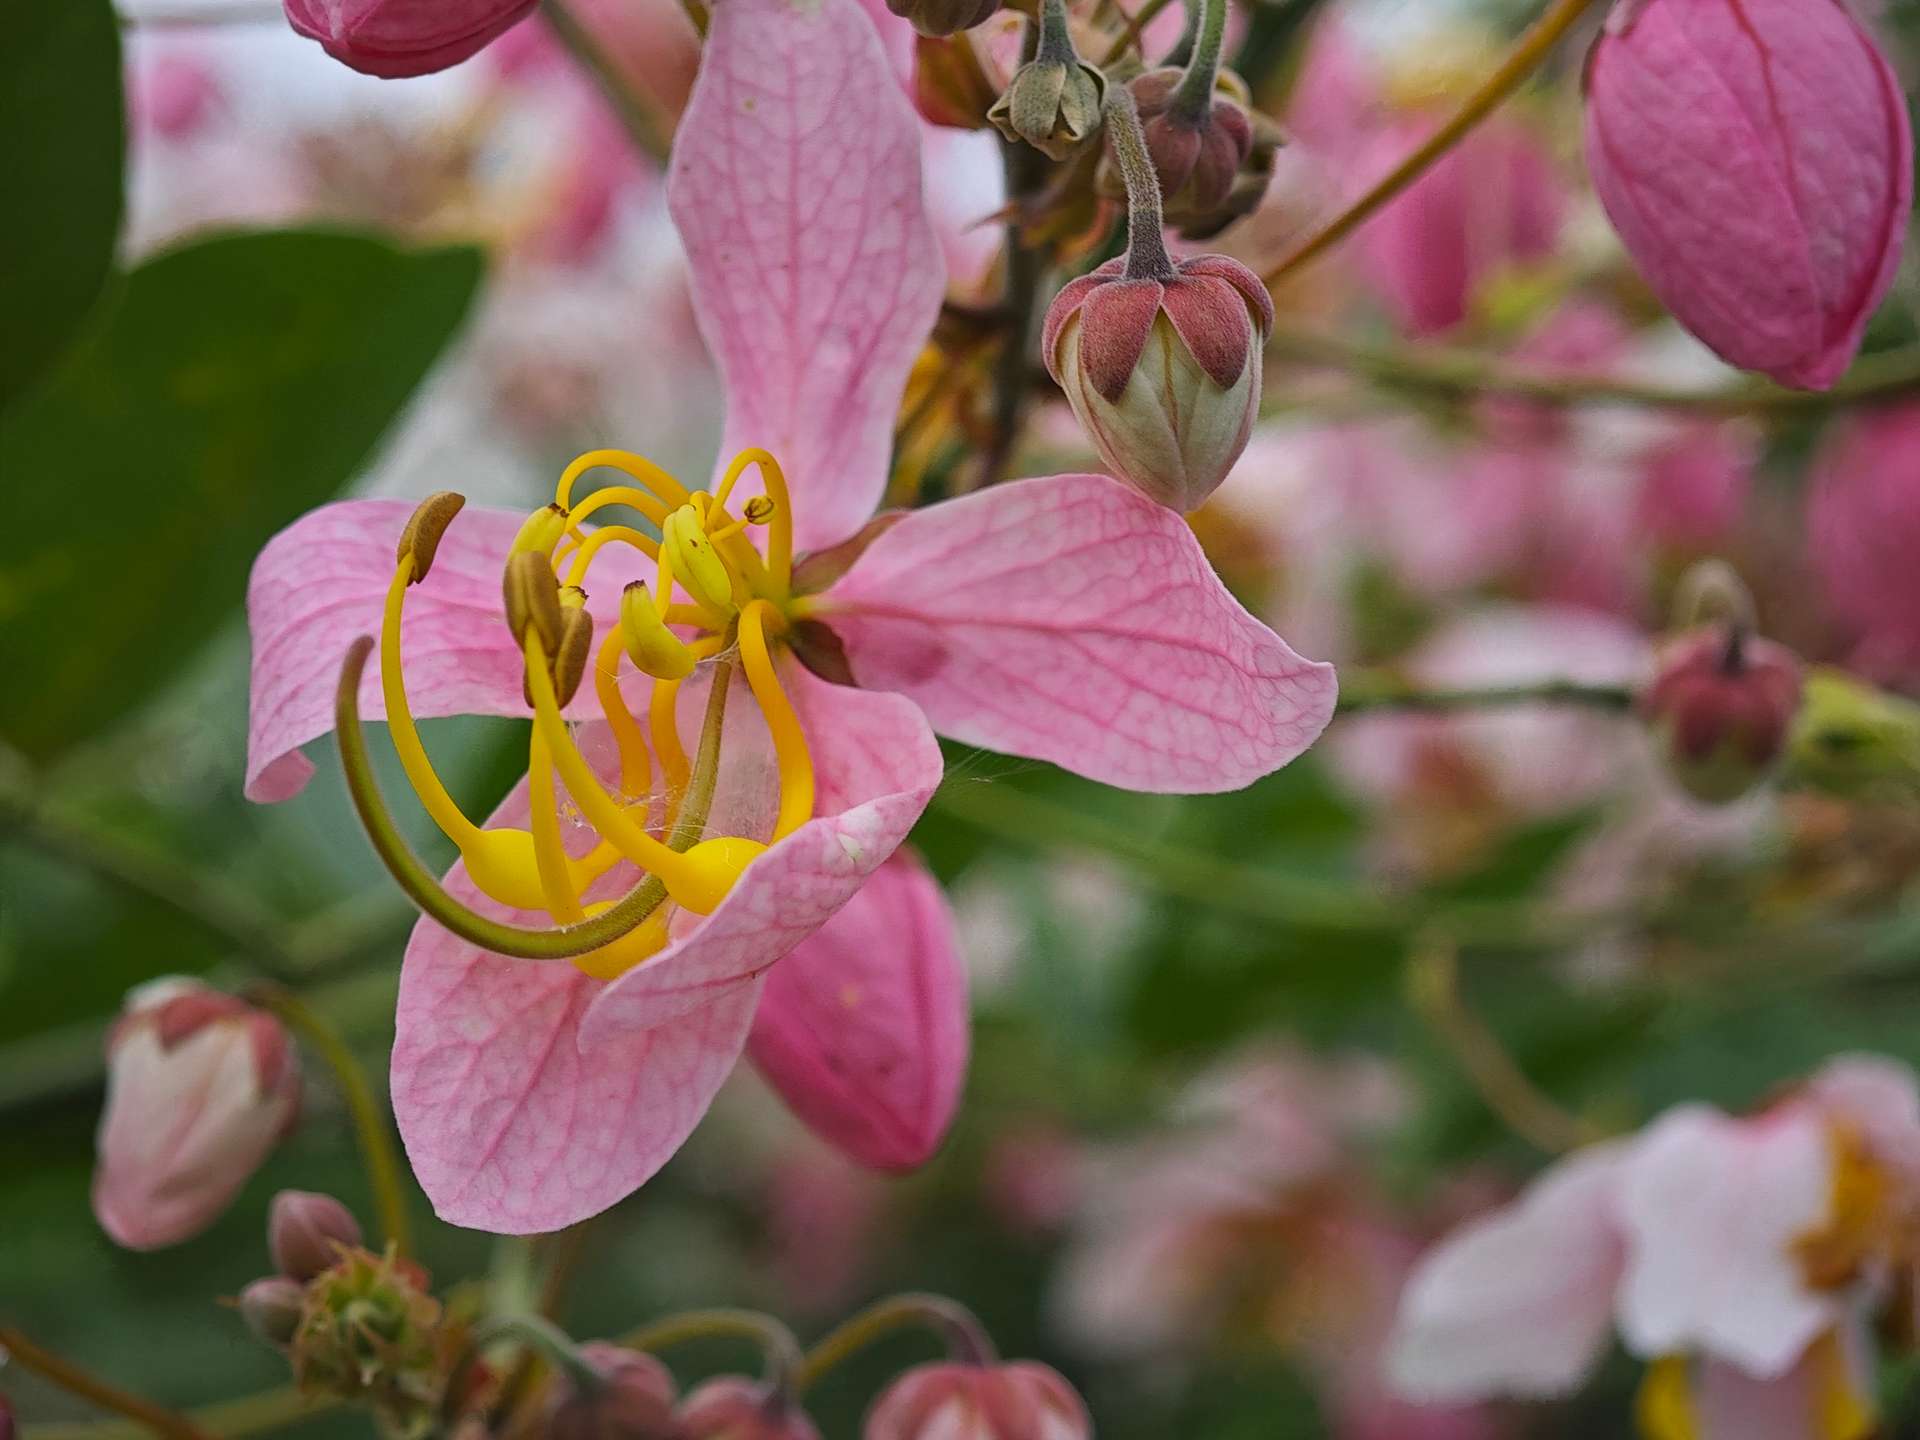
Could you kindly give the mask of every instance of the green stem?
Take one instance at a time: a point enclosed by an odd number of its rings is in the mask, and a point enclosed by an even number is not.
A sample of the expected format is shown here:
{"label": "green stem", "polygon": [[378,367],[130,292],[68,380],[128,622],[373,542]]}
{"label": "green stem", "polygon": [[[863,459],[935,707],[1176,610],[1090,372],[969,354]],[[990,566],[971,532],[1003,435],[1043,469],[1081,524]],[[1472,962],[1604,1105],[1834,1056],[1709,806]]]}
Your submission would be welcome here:
{"label": "green stem", "polygon": [[995,1348],[976,1317],[968,1309],[945,1297],[923,1294],[908,1294],[885,1299],[849,1319],[810,1349],[794,1373],[795,1388],[802,1393],[852,1356],[898,1330],[910,1327],[930,1328],[943,1338],[953,1362],[972,1365],[996,1364]]}
{"label": "green stem", "polygon": [[1046,182],[1046,158],[1030,146],[1003,139],[1002,150],[1008,193],[1014,199],[1015,213],[1005,226],[1005,277],[1001,308],[1004,319],[1001,348],[994,366],[992,392],[993,418],[991,437],[983,450],[982,481],[988,486],[1005,479],[1024,420],[1033,384],[1035,340],[1042,288],[1051,257],[1045,246],[1026,244],[1019,212],[1021,201]]}
{"label": "green stem", "polygon": [[1060,63],[1070,65],[1078,62],[1078,56],[1071,37],[1064,0],[1043,0],[1038,24],[1038,43],[1033,58],[1036,63]]}
{"label": "green stem", "polygon": [[1125,274],[1128,279],[1170,280],[1175,272],[1164,242],[1162,203],[1158,178],[1147,149],[1136,102],[1127,87],[1113,84],[1108,91],[1106,122],[1111,148],[1125,185],[1128,205],[1128,239]]}
{"label": "green stem", "polygon": [[[703,836],[715,791],[728,693],[736,661],[722,659],[714,668],[700,738],[687,789],[673,829],[666,842],[669,848],[682,854]],[[649,912],[666,898],[665,884],[657,876],[648,875],[632,893],[638,903]]]}
{"label": "green stem", "polygon": [[[295,1387],[289,1386],[217,1402],[185,1412],[185,1417],[204,1434],[233,1440],[274,1431],[338,1408],[342,1402],[332,1397],[305,1395]],[[36,1424],[25,1429],[27,1440],[142,1440],[152,1432],[146,1425],[125,1420]]]}
{"label": "green stem", "polygon": [[799,1371],[803,1362],[799,1344],[790,1330],[774,1317],[750,1310],[717,1308],[676,1314],[626,1333],[619,1342],[628,1348],[652,1352],[703,1339],[738,1338],[754,1341],[761,1349],[768,1383],[785,1387]]}
{"label": "green stem", "polygon": [[143,1431],[172,1440],[212,1440],[192,1418],[112,1384],[31,1340],[24,1332],[12,1327],[0,1327],[0,1361],[22,1368],[102,1408],[128,1417]]}
{"label": "green stem", "polygon": [[278,985],[251,986],[247,996],[280,1017],[322,1060],[334,1074],[351,1118],[380,1221],[382,1238],[404,1256],[412,1252],[412,1236],[400,1158],[384,1112],[376,1100],[366,1072],[338,1030],[298,995]]}
{"label": "green stem", "polygon": [[1427,343],[1415,345],[1380,345],[1315,332],[1277,328],[1269,342],[1269,357],[1344,371],[1383,387],[1465,398],[1497,394],[1557,407],[1622,404],[1708,415],[1792,415],[1873,403],[1920,391],[1920,345],[1862,358],[1841,382],[1826,392],[1798,391],[1756,381],[1709,389],[1682,388],[1553,372],[1511,363],[1481,353]]}
{"label": "green stem", "polygon": [[1401,194],[1514,93],[1545,60],[1557,43],[1600,0],[1555,0],[1517,42],[1498,68],[1425,143],[1416,149],[1406,160],[1267,272],[1263,279],[1270,288],[1340,243],[1386,205]]}
{"label": "green stem", "polygon": [[1115,36],[1101,62],[1104,67],[1109,67],[1117,63],[1128,49],[1139,43],[1142,32],[1173,0],[1148,0],[1145,4],[1139,7]]}
{"label": "green stem", "polygon": [[1201,20],[1193,50],[1179,84],[1169,102],[1169,112],[1193,124],[1202,123],[1210,113],[1218,72],[1227,16],[1227,0],[1200,0]]}
{"label": "green stem", "polygon": [[442,1394],[442,1420],[452,1422],[466,1390],[466,1375],[489,1347],[502,1341],[520,1341],[530,1354],[538,1354],[558,1368],[578,1392],[590,1394],[600,1390],[606,1380],[582,1354],[571,1338],[546,1318],[530,1315],[499,1316],[477,1327],[451,1367]]}
{"label": "green stem", "polygon": [[640,151],[662,166],[668,161],[671,142],[671,124],[664,123],[653,107],[647,104],[628,81],[588,27],[575,15],[568,0],[544,0],[540,12],[565,50],[595,82]]}

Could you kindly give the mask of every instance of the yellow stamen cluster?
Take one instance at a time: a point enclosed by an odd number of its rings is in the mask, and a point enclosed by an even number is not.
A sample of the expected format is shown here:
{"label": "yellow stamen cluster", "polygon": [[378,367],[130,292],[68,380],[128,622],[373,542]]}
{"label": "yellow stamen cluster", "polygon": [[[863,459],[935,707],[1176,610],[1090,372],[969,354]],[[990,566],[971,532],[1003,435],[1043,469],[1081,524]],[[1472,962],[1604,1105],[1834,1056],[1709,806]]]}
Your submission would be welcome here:
{"label": "yellow stamen cluster", "polygon": [[[525,662],[525,694],[535,720],[528,747],[530,828],[476,826],[438,780],[417,733],[405,692],[400,646],[406,590],[424,577],[440,537],[459,509],[458,496],[436,495],[422,506],[402,537],[381,636],[381,681],[392,737],[409,781],[438,826],[459,849],[472,882],[492,899],[517,909],[544,911],[562,926],[577,925],[609,908],[582,897],[619,862],[631,862],[683,909],[710,914],[766,844],[754,837],[703,834],[719,734],[701,746],[706,773],[697,774],[678,738],[677,703],[680,686],[704,660],[722,657],[707,724],[718,727],[725,708],[725,666],[737,659],[772,737],[780,778],[779,814],[770,839],[781,840],[813,816],[814,780],[806,738],[777,676],[773,646],[784,632],[791,601],[792,515],[781,469],[767,452],[749,449],[736,458],[712,493],[692,492],[642,456],[600,449],[581,456],[560,476],[554,503],[528,516],[512,545],[502,582],[506,615]],[[629,583],[621,597],[618,623],[595,650],[587,598],[595,559],[616,544],[638,550],[656,565],[656,584]],[[595,699],[619,749],[619,793],[608,793],[575,743],[562,711],[590,672]],[[590,975],[610,979],[644,960],[667,943],[667,912],[661,907],[620,939],[574,959]],[[576,857],[565,850],[558,791],[560,783],[601,839],[589,853]],[[651,681],[644,732],[621,691],[622,658]],[[584,530],[588,517],[615,505],[637,512],[661,537],[621,523]],[[587,470],[617,469],[634,483],[601,487],[575,503],[572,487]],[[746,468],[757,465],[766,490],[731,515],[727,499]],[[766,551],[755,548],[749,527],[766,527]]]}

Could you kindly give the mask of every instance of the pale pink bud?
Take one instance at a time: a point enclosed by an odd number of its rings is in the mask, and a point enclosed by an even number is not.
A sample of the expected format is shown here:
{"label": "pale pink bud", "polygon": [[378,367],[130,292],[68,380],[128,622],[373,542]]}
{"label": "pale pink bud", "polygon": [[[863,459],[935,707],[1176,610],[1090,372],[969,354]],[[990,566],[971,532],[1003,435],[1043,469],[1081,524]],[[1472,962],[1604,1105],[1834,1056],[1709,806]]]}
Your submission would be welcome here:
{"label": "pale pink bud", "polygon": [[1912,197],[1913,140],[1900,84],[1872,38],[1841,0],[1646,0],[1617,9],[1591,55],[1587,78],[1586,149],[1593,185],[1646,282],[1679,321],[1729,362],[1809,390],[1828,388],[1850,365],[1869,319],[1895,277]]}
{"label": "pale pink bud", "polygon": [[301,1283],[281,1274],[256,1280],[242,1290],[236,1302],[243,1320],[254,1335],[270,1344],[283,1347],[290,1345],[299,1327],[304,1312],[305,1290]]}
{"label": "pale pink bud", "polygon": [[817,1427],[788,1394],[744,1377],[723,1376],[706,1382],[690,1393],[677,1414],[683,1440],[820,1440]]}
{"label": "pale pink bud", "polygon": [[1802,674],[1799,659],[1784,647],[1717,622],[1685,632],[1668,643],[1658,657],[1655,677],[1639,699],[1641,714],[1662,745],[1672,775],[1693,797],[1716,804],[1736,799],[1761,781],[1780,759],[1802,695]]}
{"label": "pale pink bud", "polygon": [[313,1192],[288,1190],[278,1193],[271,1203],[268,1231],[270,1255],[279,1273],[296,1281],[307,1281],[335,1265],[343,1251],[361,1245],[362,1229],[346,1206],[332,1196]]}
{"label": "pale pink bud", "polygon": [[1920,566],[1914,563],[1920,536],[1920,406],[1909,405],[1863,415],[1836,433],[1817,460],[1808,516],[1810,559],[1830,612],[1859,643],[1852,662],[1882,679],[1904,681],[1920,673]]}
{"label": "pale pink bud", "polygon": [[201,1232],[223,1211],[293,1121],[299,1101],[299,1065],[286,1033],[276,1018],[194,980],[165,978],[134,989],[107,1040],[107,1100],[96,1140],[97,1164],[91,1193],[95,1213],[105,1231],[122,1246],[142,1250],[174,1244]]}
{"label": "pale pink bud", "polygon": [[1162,505],[1184,512],[1197,508],[1223,480],[1246,446],[1260,401],[1263,347],[1273,324],[1272,301],[1257,276],[1237,262],[1215,254],[1181,261],[1168,279],[1127,279],[1124,258],[1112,260],[1064,287],[1047,313],[1042,349],[1049,371],[1065,392],[1074,412],[1113,473]]}
{"label": "pale pink bud", "polygon": [[556,1380],[556,1390],[543,1433],[545,1440],[680,1440],[673,1414],[674,1383],[670,1373],[658,1360],[647,1354],[607,1342],[591,1342],[580,1347],[580,1353],[604,1383],[591,1393],[580,1389],[563,1378]]}
{"label": "pale pink bud", "polygon": [[1082,1400],[1066,1380],[1050,1368],[1029,1361],[1000,1365],[937,1364],[918,1367],[899,1377],[879,1398],[866,1420],[863,1440],[1091,1440],[1093,1427]]}
{"label": "pale pink bud", "polygon": [[327,52],[353,69],[384,78],[412,77],[442,70],[468,58],[535,10],[538,0],[283,0],[287,18],[295,32],[319,42]]}

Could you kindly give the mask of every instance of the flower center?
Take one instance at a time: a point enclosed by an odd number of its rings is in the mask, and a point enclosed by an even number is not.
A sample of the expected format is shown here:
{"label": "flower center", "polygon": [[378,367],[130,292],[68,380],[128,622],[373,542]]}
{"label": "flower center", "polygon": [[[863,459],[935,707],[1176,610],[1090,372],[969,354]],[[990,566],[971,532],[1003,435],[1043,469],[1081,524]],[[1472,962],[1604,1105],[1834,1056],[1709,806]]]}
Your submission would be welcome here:
{"label": "flower center", "polygon": [[[485,895],[515,909],[544,911],[562,926],[577,925],[610,907],[584,895],[623,859],[647,874],[641,883],[687,910],[711,914],[754,858],[812,818],[815,798],[811,758],[802,728],[778,678],[773,647],[784,632],[791,598],[792,516],[783,474],[767,452],[748,449],[735,458],[713,493],[691,492],[652,462],[623,451],[597,450],[578,457],[560,477],[554,503],[528,516],[512,546],[502,581],[508,619],[525,664],[525,694],[534,718],[528,753],[530,827],[475,826],[441,784],[418,737],[406,697],[401,649],[405,592],[426,577],[440,536],[460,508],[458,496],[436,496],[421,506],[403,534],[382,628],[381,679],[391,732],[409,782],[436,823],[460,851],[470,878]],[[743,673],[771,734],[779,775],[779,808],[768,843],[750,836],[706,833],[730,682],[736,667]],[[587,599],[595,561],[614,545],[638,550],[656,567],[654,587],[635,580],[622,593],[619,620],[595,651]],[[595,699],[618,748],[619,783],[611,794],[577,747],[563,713],[590,670]],[[574,958],[585,972],[606,980],[631,968],[666,945],[668,912],[658,905],[618,941]],[[697,757],[690,760],[679,738],[676,707],[681,687],[702,662],[711,662],[711,688]],[[563,845],[556,775],[600,838],[586,855],[572,856]],[[621,690],[623,659],[650,681],[644,731]],[[576,502],[571,495],[578,477],[597,467],[621,471],[634,483],[600,487]],[[731,514],[727,501],[748,466],[758,466],[766,491]],[[588,518],[613,505],[636,512],[660,537],[623,523],[583,529]],[[756,528],[766,532],[764,551],[749,536]]]}

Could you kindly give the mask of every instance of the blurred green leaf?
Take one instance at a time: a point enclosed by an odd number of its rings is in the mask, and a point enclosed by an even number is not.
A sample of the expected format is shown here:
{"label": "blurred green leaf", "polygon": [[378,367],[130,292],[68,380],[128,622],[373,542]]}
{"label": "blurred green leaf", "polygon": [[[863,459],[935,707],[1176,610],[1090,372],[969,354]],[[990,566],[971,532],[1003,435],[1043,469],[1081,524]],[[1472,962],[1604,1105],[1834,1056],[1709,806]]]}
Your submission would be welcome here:
{"label": "blurred green leaf", "polygon": [[270,535],[347,484],[455,333],[477,289],[482,262],[469,248],[405,253],[368,236],[290,232],[227,236],[172,251],[134,270],[111,315],[51,376],[0,421],[0,473],[9,477],[9,522],[0,529],[0,621],[14,641],[12,660],[36,681],[0,691],[0,734],[34,758],[45,759],[104,727],[148,696],[240,606],[252,556]]}
{"label": "blurred green leaf", "polygon": [[110,274],[122,211],[124,127],[118,21],[110,0],[62,0],[57,5],[16,0],[5,8],[7,40],[0,52],[0,194],[8,199],[8,215],[0,230],[0,312],[6,339],[0,350],[0,406],[34,380],[65,346],[96,301]]}

